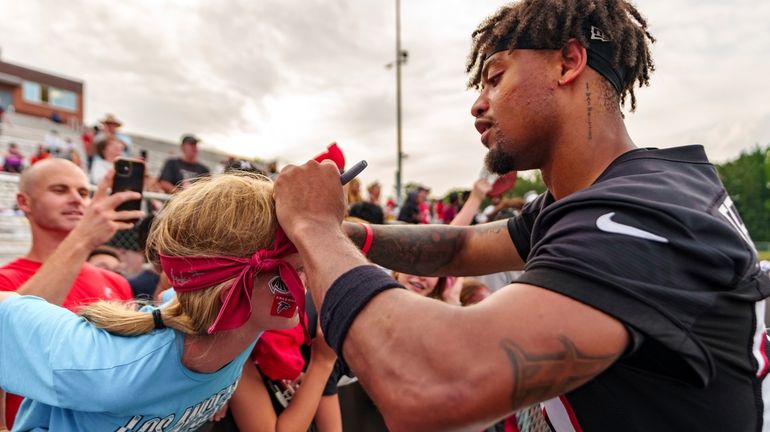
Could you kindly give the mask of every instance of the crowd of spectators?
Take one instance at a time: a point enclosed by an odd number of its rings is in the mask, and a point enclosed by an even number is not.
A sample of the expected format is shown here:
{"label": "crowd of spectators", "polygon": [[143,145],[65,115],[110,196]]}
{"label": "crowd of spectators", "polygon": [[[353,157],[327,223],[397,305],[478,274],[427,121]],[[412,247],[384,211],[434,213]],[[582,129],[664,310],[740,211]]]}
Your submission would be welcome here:
{"label": "crowd of spectators", "polygon": [[[65,274],[56,283],[69,285],[65,297],[43,297],[50,302],[74,310],[100,299],[160,304],[174,294],[168,277],[156,266],[146,260],[143,251],[154,215],[164,206],[162,201],[145,200],[144,217],[132,230],[104,229],[115,221],[100,218],[89,209],[105,205],[105,197],[91,202],[87,185],[101,183],[103,189],[111,180],[109,172],[116,158],[123,156],[137,156],[131,146],[117,130],[121,125],[115,116],[107,115],[101,122],[104,128],[89,128],[84,131],[81,148],[59,137],[55,130],[48,133],[25,170],[24,158],[15,144],[10,144],[4,158],[3,171],[21,173],[17,203],[29,221],[32,232],[32,245],[28,254],[0,268],[0,290],[24,292],[42,281],[32,278],[48,262],[55,261]],[[203,432],[256,430],[266,423],[286,424],[301,430],[333,431],[350,430],[386,430],[382,417],[352,373],[342,365],[322,339],[316,339],[309,347],[303,345],[302,325],[291,329],[266,332],[243,367],[240,383],[231,400],[217,412],[198,430]],[[524,205],[538,195],[532,191],[521,197],[511,196],[507,189],[496,189],[484,178],[479,178],[469,189],[452,191],[441,197],[430,197],[430,187],[418,184],[408,189],[401,205],[390,199],[382,203],[380,183],[375,180],[363,188],[360,179],[354,179],[346,187],[349,221],[371,224],[435,224],[468,225],[509,218],[518,214]],[[476,304],[517,278],[518,272],[508,272],[477,276],[427,277],[384,270],[414,294],[460,307]],[[166,160],[157,178],[147,173],[144,190],[174,194],[190,186],[196,178],[209,175],[212,171],[198,160],[198,138],[186,134],[180,141],[180,156]],[[223,172],[246,171],[274,177],[277,167],[231,158],[224,162]],[[71,251],[63,260],[61,246],[74,238],[87,239],[91,247],[80,256]],[[10,428],[21,402],[20,397],[8,393],[4,407],[5,423]],[[489,430],[509,430],[516,421],[515,414]],[[119,238],[128,235],[135,246],[126,248]],[[314,327],[315,317],[311,311],[304,325]]]}
{"label": "crowd of spectators", "polygon": [[[211,417],[210,422],[202,426],[201,431],[234,431],[255,429],[266,417],[276,422],[305,425],[301,429],[329,431],[351,430],[386,430],[376,408],[350,372],[335,360],[334,353],[322,342],[304,348],[298,327],[287,331],[271,331],[261,339],[242,373],[242,381],[229,404]],[[25,290],[28,282],[43,265],[54,257],[58,246],[74,236],[81,219],[88,219],[85,225],[96,223],[87,216],[89,207],[88,186],[110,181],[110,171],[118,157],[146,158],[146,152],[135,148],[130,137],[120,131],[122,123],[116,116],[107,113],[95,127],[85,127],[79,143],[61,137],[55,128],[47,133],[28,163],[16,144],[10,143],[3,157],[3,171],[22,174],[17,203],[32,226],[32,245],[28,254],[0,268],[0,290]],[[145,199],[144,218],[131,230],[111,230],[109,237],[104,232],[86,254],[67,262],[75,271],[72,278],[64,278],[59,282],[71,285],[65,298],[46,298],[51,302],[75,310],[86,304],[101,299],[158,303],[169,295],[169,279],[144,257],[145,240],[154,216],[163,206],[163,201]],[[346,185],[349,219],[374,224],[473,224],[515,214],[525,202],[522,198],[506,199],[499,195],[489,196],[490,184],[480,179],[468,190],[453,191],[440,198],[430,198],[431,188],[419,184],[407,191],[405,200],[399,205],[392,197],[383,202],[380,182],[372,181],[364,187],[358,178]],[[510,281],[514,274],[490,275],[491,279],[455,277],[430,278],[394,273],[394,277],[418,295],[460,306],[476,303]],[[197,177],[209,175],[212,170],[198,160],[198,138],[188,134],[181,138],[179,157],[169,157],[156,177],[148,171],[145,178],[144,190],[173,194],[189,186]],[[277,171],[275,164],[260,165],[230,157],[222,163],[222,171],[250,171],[274,178]],[[10,428],[22,398],[8,394],[4,408],[5,424]]]}
{"label": "crowd of spectators", "polygon": [[[242,385],[229,404],[199,430],[218,431],[250,430],[264,415],[264,409],[255,411],[254,404],[263,399],[269,402],[265,407],[275,411],[276,421],[312,420],[316,430],[339,431],[344,423],[346,428],[355,429],[366,423],[375,430],[379,427],[371,425],[371,415],[377,411],[350,372],[334,362],[334,355],[324,344],[316,343],[308,349],[302,347],[302,339],[295,330],[271,333],[258,343],[252,358],[244,367]],[[4,171],[23,173],[17,202],[33,228],[32,245],[29,254],[0,268],[0,290],[19,290],[54,254],[58,246],[75,231],[90,205],[86,185],[110,181],[109,172],[116,158],[123,156],[136,156],[118,129],[121,125],[115,116],[107,115],[101,122],[103,128],[86,128],[80,146],[63,139],[54,130],[48,133],[25,171],[23,158],[16,145],[11,144],[4,158]],[[170,284],[167,277],[144,258],[142,253],[153,216],[163,206],[162,202],[145,199],[145,217],[133,230],[112,232],[111,241],[103,238],[84,255],[68,265],[80,269],[73,280],[66,299],[48,299],[73,310],[87,303],[101,299],[158,303],[167,295]],[[370,223],[475,223],[482,215],[481,202],[493,202],[485,195],[489,188],[480,181],[469,191],[452,192],[442,199],[430,199],[428,187],[420,185],[408,192],[408,197],[400,207],[391,199],[382,205],[380,184],[376,180],[363,188],[360,180],[355,179],[346,186],[350,217]],[[147,174],[145,189],[173,194],[189,185],[196,177],[209,175],[210,169],[198,161],[198,139],[192,135],[184,135],[180,143],[180,157],[167,159],[157,177]],[[402,274],[394,276],[417,294],[458,305],[480,301],[494,289],[474,280],[462,278],[426,278]],[[258,166],[247,161],[232,158],[224,162],[224,171],[251,171],[274,177],[276,169],[274,165]],[[8,394],[5,409],[6,425],[12,426],[21,398]],[[133,238],[135,252],[115,241],[128,233]],[[327,381],[326,385],[318,387],[298,384],[309,379]],[[301,408],[287,410],[291,399],[300,401]],[[324,354],[317,357],[318,365],[312,370],[314,349]],[[337,388],[337,383],[354,383],[349,389]],[[269,364],[283,364],[277,373]],[[52,214],[64,219],[52,224]],[[491,209],[499,211],[499,206],[491,205]],[[136,254],[142,262],[136,265]]]}

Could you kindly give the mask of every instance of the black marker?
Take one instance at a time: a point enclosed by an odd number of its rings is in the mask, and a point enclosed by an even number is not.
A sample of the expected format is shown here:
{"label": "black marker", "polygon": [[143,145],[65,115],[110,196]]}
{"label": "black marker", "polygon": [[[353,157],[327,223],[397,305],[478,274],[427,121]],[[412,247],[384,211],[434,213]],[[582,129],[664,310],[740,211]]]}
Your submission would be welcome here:
{"label": "black marker", "polygon": [[339,176],[343,186],[349,182],[364,170],[368,165],[368,164],[365,160],[361,160]]}

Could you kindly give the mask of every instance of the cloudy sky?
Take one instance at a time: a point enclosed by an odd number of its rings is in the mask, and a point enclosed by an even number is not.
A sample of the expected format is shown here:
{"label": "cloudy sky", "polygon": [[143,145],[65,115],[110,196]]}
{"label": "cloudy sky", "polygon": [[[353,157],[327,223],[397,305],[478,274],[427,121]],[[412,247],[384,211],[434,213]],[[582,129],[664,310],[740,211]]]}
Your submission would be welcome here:
{"label": "cloudy sky", "polygon": [[[186,131],[200,135],[208,146],[247,157],[276,158],[283,164],[301,162],[320,152],[329,142],[338,141],[349,161],[368,159],[370,166],[361,177],[365,183],[379,179],[387,192],[393,189],[396,162],[395,71],[384,66],[395,58],[395,5],[393,0],[263,0],[257,1],[133,0],[127,3],[101,0],[0,0],[2,59],[85,80],[86,86],[86,120],[91,123],[109,111],[122,119],[128,132],[176,141]],[[665,147],[690,143],[704,143],[712,160],[718,162],[737,156],[742,149],[770,143],[770,1],[758,0],[636,0],[659,42],[653,48],[657,66],[651,87],[638,91],[638,112],[626,116],[630,131],[638,146]],[[451,188],[470,186],[481,169],[484,151],[468,111],[476,93],[465,89],[464,65],[472,29],[503,2],[488,0],[402,0],[402,44],[410,56],[403,70],[403,112],[404,182],[415,181],[431,186],[437,195]]]}

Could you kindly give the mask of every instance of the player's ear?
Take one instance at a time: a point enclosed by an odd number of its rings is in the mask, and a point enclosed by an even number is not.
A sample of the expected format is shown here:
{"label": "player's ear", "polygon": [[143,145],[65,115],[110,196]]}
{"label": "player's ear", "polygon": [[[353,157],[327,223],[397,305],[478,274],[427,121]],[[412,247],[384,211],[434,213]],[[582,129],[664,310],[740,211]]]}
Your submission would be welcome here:
{"label": "player's ear", "polygon": [[562,49],[560,57],[561,61],[561,75],[558,81],[559,85],[568,85],[572,83],[582,74],[586,67],[587,63],[587,52],[585,47],[576,39],[573,38],[568,40]]}

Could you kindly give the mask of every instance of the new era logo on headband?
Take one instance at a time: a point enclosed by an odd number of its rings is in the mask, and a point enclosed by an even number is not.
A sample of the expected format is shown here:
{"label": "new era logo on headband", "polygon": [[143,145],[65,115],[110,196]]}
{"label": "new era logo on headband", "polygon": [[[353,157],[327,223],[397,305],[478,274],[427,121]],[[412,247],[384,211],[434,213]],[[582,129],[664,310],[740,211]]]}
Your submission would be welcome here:
{"label": "new era logo on headband", "polygon": [[593,40],[598,40],[604,42],[610,42],[610,39],[603,31],[596,27],[592,25],[591,27],[590,25],[590,39]]}

